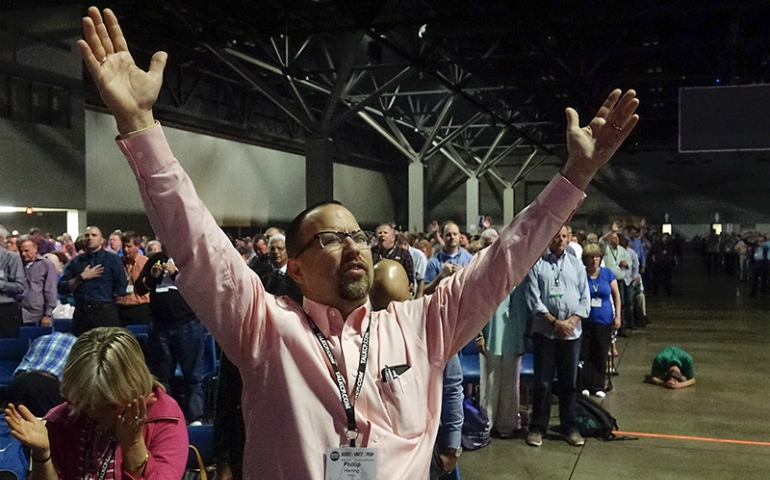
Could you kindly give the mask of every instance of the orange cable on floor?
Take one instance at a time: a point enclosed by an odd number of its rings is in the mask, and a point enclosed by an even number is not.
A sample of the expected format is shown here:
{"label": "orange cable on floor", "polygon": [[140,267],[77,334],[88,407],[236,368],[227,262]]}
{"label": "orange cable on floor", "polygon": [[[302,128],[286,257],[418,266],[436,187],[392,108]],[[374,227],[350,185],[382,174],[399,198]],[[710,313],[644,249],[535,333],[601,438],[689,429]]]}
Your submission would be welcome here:
{"label": "orange cable on floor", "polygon": [[770,446],[770,442],[765,442],[742,440],[738,440],[714,438],[705,437],[687,436],[678,435],[660,434],[636,432],[622,431],[614,431],[612,432],[618,435],[623,435],[671,439],[688,440],[713,442],[720,443],[725,443],[762,446]]}

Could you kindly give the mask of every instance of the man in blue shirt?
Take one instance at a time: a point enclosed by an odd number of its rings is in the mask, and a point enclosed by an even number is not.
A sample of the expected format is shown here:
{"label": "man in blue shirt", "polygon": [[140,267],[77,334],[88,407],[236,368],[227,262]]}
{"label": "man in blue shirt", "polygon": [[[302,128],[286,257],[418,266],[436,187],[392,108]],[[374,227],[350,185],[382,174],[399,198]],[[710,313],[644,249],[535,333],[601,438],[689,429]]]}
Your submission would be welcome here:
{"label": "man in blue shirt", "polygon": [[532,327],[534,350],[533,358],[535,382],[532,417],[530,423],[527,443],[533,446],[541,446],[542,436],[548,431],[550,416],[550,396],[555,370],[559,379],[556,393],[559,399],[559,413],[562,430],[568,443],[574,446],[582,446],[584,442],[577,429],[576,418],[576,381],[578,360],[580,351],[581,320],[590,315],[590,298],[585,267],[578,258],[564,252],[570,240],[567,228],[563,227],[550,243],[549,248],[529,273],[527,303],[534,315]]}
{"label": "man in blue shirt", "polygon": [[126,296],[127,278],[121,260],[116,254],[105,251],[102,247],[104,239],[99,228],[91,226],[85,231],[86,252],[75,257],[67,264],[58,285],[58,290],[61,295],[74,294],[75,310],[73,317],[72,333],[77,336],[93,328],[100,326],[121,326],[115,301],[116,297]]}
{"label": "man in blue shirt", "polygon": [[635,225],[632,225],[628,228],[626,237],[629,242],[631,247],[637,254],[639,258],[639,273],[644,274],[646,267],[646,252],[643,244],[639,237],[640,231],[639,227]]}
{"label": "man in blue shirt", "polygon": [[427,265],[424,283],[426,286],[424,290],[425,295],[432,294],[442,279],[452,275],[458,268],[468,265],[473,257],[470,253],[460,247],[460,231],[458,226],[453,222],[449,221],[444,226],[443,230],[444,248],[431,257]]}

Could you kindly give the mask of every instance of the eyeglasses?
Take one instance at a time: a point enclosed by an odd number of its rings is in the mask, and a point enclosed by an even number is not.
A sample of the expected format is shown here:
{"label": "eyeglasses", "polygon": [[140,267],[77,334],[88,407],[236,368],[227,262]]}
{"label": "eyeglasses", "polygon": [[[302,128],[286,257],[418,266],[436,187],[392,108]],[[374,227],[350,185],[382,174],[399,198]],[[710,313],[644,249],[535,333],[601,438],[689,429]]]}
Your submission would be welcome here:
{"label": "eyeglasses", "polygon": [[361,230],[360,229],[352,232],[326,231],[318,233],[297,252],[294,256],[295,258],[312,246],[318,240],[322,249],[326,249],[333,250],[340,247],[345,242],[347,238],[351,238],[358,248],[370,248],[370,242],[374,235],[373,232]]}

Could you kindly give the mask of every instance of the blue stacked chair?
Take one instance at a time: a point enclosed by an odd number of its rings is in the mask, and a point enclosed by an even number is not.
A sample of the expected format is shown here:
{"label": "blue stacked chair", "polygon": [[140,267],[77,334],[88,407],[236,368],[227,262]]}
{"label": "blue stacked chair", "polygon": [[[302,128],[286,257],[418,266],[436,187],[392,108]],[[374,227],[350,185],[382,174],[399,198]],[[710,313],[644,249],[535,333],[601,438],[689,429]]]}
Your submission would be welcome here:
{"label": "blue stacked chair", "polygon": [[480,360],[478,351],[475,340],[471,340],[459,353],[460,360],[464,379],[464,383],[470,383],[476,385],[480,382]]}
{"label": "blue stacked chair", "polygon": [[[200,454],[205,468],[213,465],[214,448],[213,447],[213,425],[200,425],[196,426],[188,426],[189,444],[195,446]],[[198,462],[194,452],[190,448],[188,456],[187,469],[198,469]]]}
{"label": "blue stacked chair", "polygon": [[133,325],[128,325],[126,326],[127,330],[128,330],[136,336],[136,335],[141,334],[149,334],[149,325],[141,324],[131,324]]}
{"label": "blue stacked chair", "polygon": [[0,386],[7,386],[14,372],[19,365],[29,349],[30,344],[30,340],[26,338],[0,338]]}
{"label": "blue stacked chair", "polygon": [[71,333],[72,329],[72,318],[54,318],[52,321],[54,331],[65,333]]}
{"label": "blue stacked chair", "polygon": [[48,335],[52,334],[54,330],[53,326],[21,326],[19,332],[19,338],[25,338],[32,341],[41,336]]}

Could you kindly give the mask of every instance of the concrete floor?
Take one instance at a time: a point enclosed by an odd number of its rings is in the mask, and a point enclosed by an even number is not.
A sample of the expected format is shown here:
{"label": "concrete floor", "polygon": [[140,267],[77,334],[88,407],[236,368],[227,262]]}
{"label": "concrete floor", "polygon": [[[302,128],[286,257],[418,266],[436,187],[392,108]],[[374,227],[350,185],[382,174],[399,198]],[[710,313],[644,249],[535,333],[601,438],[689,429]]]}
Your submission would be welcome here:
{"label": "concrete floor", "polygon": [[[734,440],[742,442],[770,442],[770,386],[767,381],[770,370],[770,298],[749,298],[747,284],[720,274],[708,275],[696,256],[685,258],[685,266],[675,274],[673,296],[648,296],[648,315],[652,323],[645,329],[635,330],[629,339],[619,339],[618,375],[614,380],[614,388],[603,401],[603,405],[615,416],[621,431]],[[527,446],[523,438],[507,440],[494,439],[489,446],[477,451],[464,453],[459,462],[462,480],[527,479],[698,479],[770,479],[770,446],[670,438],[641,437],[637,440],[609,442],[588,438],[584,447],[572,447],[555,434],[538,448]],[[656,353],[669,344],[679,346],[693,355],[697,385],[674,391],[642,383]],[[551,425],[558,425],[557,410],[554,406]]]}

